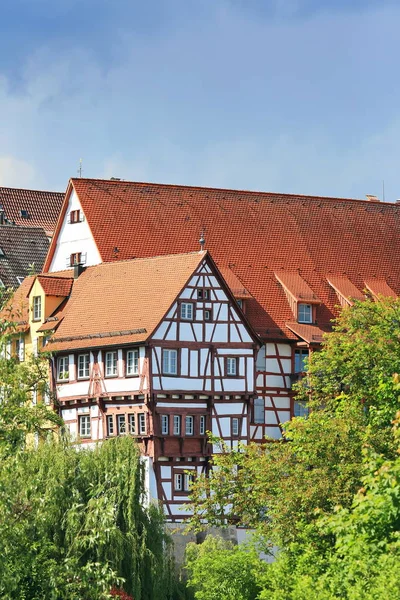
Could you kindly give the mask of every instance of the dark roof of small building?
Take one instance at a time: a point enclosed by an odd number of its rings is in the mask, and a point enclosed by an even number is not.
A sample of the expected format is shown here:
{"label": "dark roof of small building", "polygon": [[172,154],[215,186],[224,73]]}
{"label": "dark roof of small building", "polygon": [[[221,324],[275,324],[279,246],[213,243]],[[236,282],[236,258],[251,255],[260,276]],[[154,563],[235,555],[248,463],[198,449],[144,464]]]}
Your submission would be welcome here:
{"label": "dark roof of small building", "polygon": [[4,215],[8,222],[25,227],[40,227],[44,229],[49,237],[53,235],[61,209],[64,197],[64,193],[56,192],[0,187],[0,206],[4,211]]}
{"label": "dark roof of small building", "polygon": [[17,287],[28,274],[33,271],[40,272],[42,269],[49,245],[49,241],[45,231],[41,228],[35,227],[23,227],[11,225],[0,225],[0,279],[5,287]]}

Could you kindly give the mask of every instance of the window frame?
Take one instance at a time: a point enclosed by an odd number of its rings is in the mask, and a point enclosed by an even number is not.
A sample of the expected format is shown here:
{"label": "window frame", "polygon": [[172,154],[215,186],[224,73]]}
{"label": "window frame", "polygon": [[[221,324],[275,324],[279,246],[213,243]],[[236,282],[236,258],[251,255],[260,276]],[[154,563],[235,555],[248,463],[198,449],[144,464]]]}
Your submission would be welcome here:
{"label": "window frame", "polygon": [[[236,356],[226,356],[225,359],[225,376],[228,377],[237,377],[240,375],[238,374],[239,368],[239,358]],[[235,364],[235,372],[233,373],[229,372],[230,368],[229,369],[230,360],[234,362],[231,364]]]}
{"label": "window frame", "polygon": [[309,407],[307,403],[308,402],[299,402],[295,400],[294,399],[293,406],[293,417],[300,417],[307,418],[309,415]]}
{"label": "window frame", "polygon": [[[204,321],[209,322],[213,322],[213,312],[212,307],[210,308],[204,308],[203,311],[204,311],[203,314]],[[206,313],[208,312],[209,314],[209,318],[206,318]]]}
{"label": "window frame", "polygon": [[[239,438],[241,433],[241,418],[237,417],[231,417],[231,437],[234,438]],[[234,430],[234,423],[237,425],[235,432]]]}
{"label": "window frame", "polygon": [[128,416],[128,431],[130,435],[137,435],[136,417],[136,413],[129,413]]}
{"label": "window frame", "polygon": [[125,435],[127,434],[126,421],[126,415],[124,414],[117,414],[116,416],[117,430],[117,435]]}
{"label": "window frame", "polygon": [[[115,377],[119,376],[118,375],[118,353],[115,349],[111,351],[106,351],[104,357],[104,376],[108,378]],[[108,372],[107,357],[109,355],[115,355],[115,372],[111,373]]]}
{"label": "window frame", "polygon": [[73,209],[75,210],[71,210],[69,214],[69,223],[71,224],[75,224],[81,222],[80,213],[80,209]]}
{"label": "window frame", "polygon": [[[161,436],[165,436],[169,435],[169,415],[167,414],[161,414],[160,417]],[[164,426],[165,424],[166,426],[166,427]]]}
{"label": "window frame", "polygon": [[[57,370],[56,376],[57,382],[65,382],[69,381],[69,355],[64,355],[62,356],[58,356],[57,358],[57,362],[56,366]],[[68,368],[61,370],[60,368],[61,363],[62,363]],[[61,372],[62,373],[67,374],[67,376],[60,377]]]}
{"label": "window frame", "polygon": [[[294,373],[296,374],[300,374],[305,373],[304,366],[304,361],[305,359],[309,360],[309,358],[310,354],[309,349],[299,348],[295,348],[294,351],[293,365]],[[303,367],[301,369],[297,369],[296,363],[299,362],[299,366]],[[297,361],[295,356],[299,356],[299,360]]]}
{"label": "window frame", "polygon": [[176,436],[181,436],[182,424],[182,422],[181,415],[173,415],[173,435]]}
{"label": "window frame", "polygon": [[[115,430],[113,414],[108,414],[110,415],[106,415],[106,420],[107,436],[114,436],[115,434]],[[111,424],[111,428],[110,426]]]}
{"label": "window frame", "polygon": [[[194,432],[195,420],[193,415],[185,415],[185,436],[193,436],[194,434]],[[188,422],[191,423],[191,424],[188,429]]]}
{"label": "window frame", "polygon": [[[311,324],[314,322],[313,319],[313,305],[308,303],[298,303],[297,310],[297,319],[299,323],[307,324]],[[300,317],[300,307],[308,307],[309,309],[309,315],[310,319],[306,320],[303,314],[303,318]]]}
{"label": "window frame", "polygon": [[141,412],[139,413],[138,414],[138,435],[141,436],[147,435],[146,413],[142,412]]}
{"label": "window frame", "polygon": [[[179,354],[178,349],[172,348],[162,348],[161,359],[162,362],[161,367],[162,375],[167,376],[179,376]],[[171,355],[173,352],[175,355],[175,372],[171,371]],[[168,370],[165,369],[165,356],[168,356]]]}
{"label": "window frame", "polygon": [[[261,397],[256,397],[258,398],[254,398],[253,405],[252,423],[261,425],[265,425],[265,398]],[[260,411],[262,407],[263,416],[262,420],[258,419],[256,421],[256,408]],[[258,400],[262,402],[257,404]]]}
{"label": "window frame", "polygon": [[[135,377],[139,376],[139,365],[140,353],[138,348],[134,348],[126,351],[125,358],[125,375],[128,377]],[[131,373],[128,369],[129,361],[129,355],[133,354],[132,365],[133,369]],[[136,364],[136,368],[135,370],[135,366]]]}
{"label": "window frame", "polygon": [[32,320],[36,322],[41,320],[42,316],[42,300],[41,296],[34,296],[32,302]]}
{"label": "window frame", "polygon": [[74,253],[71,253],[70,256],[70,267],[74,267],[76,265],[82,264],[82,252],[78,252]]}
{"label": "window frame", "polygon": [[[183,469],[173,469],[173,491],[174,495],[183,495],[187,496],[191,492],[190,485],[195,479],[196,475],[196,471],[193,469],[186,471]],[[177,481],[181,481],[179,485],[177,485]]]}
{"label": "window frame", "polygon": [[20,337],[22,338],[17,338],[15,341],[15,354],[19,361],[20,362],[24,362],[25,360],[25,342],[24,338]]}
{"label": "window frame", "polygon": [[[194,318],[195,314],[196,306],[194,302],[188,301],[182,301],[180,304],[179,314],[180,316],[180,320],[185,321],[193,321],[196,319]],[[190,312],[191,310],[190,316],[187,316],[186,312],[189,307],[190,307]]]}
{"label": "window frame", "polygon": [[199,435],[204,436],[206,435],[206,415],[200,415],[199,424]]}
{"label": "window frame", "polygon": [[[91,437],[91,421],[90,414],[84,414],[82,415],[78,415],[79,431],[79,437],[82,439],[90,439]],[[84,422],[89,424],[89,425],[87,433],[82,433],[82,423]]]}
{"label": "window frame", "polygon": [[[77,359],[77,379],[80,380],[85,380],[90,378],[90,354],[88,353],[84,353],[82,354],[78,354]],[[87,376],[85,373],[84,375],[80,375],[81,366],[80,365],[80,359],[86,357],[87,357]],[[84,365],[84,371],[86,374],[86,365]]]}

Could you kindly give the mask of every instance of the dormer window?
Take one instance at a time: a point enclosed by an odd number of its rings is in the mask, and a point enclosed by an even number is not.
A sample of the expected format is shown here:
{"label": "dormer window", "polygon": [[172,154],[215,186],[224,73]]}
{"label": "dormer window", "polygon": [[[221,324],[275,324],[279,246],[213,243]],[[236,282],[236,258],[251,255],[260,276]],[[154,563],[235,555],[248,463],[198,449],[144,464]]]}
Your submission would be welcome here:
{"label": "dormer window", "polygon": [[312,306],[313,305],[309,304],[298,303],[298,322],[301,323],[311,323],[313,322],[312,315]]}

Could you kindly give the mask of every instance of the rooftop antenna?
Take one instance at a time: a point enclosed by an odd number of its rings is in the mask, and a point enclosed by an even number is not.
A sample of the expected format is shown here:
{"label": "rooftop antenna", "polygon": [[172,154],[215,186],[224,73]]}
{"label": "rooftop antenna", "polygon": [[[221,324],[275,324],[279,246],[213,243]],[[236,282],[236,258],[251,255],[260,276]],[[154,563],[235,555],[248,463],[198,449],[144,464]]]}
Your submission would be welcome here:
{"label": "rooftop antenna", "polygon": [[82,158],[80,158],[79,161],[79,167],[77,171],[78,174],[81,179],[82,177]]}
{"label": "rooftop antenna", "polygon": [[385,183],[383,179],[382,182],[382,190],[383,194],[382,199],[383,197],[383,202],[385,202]]}
{"label": "rooftop antenna", "polygon": [[199,241],[200,245],[200,251],[204,251],[205,244],[204,229],[204,227],[201,232],[201,236]]}

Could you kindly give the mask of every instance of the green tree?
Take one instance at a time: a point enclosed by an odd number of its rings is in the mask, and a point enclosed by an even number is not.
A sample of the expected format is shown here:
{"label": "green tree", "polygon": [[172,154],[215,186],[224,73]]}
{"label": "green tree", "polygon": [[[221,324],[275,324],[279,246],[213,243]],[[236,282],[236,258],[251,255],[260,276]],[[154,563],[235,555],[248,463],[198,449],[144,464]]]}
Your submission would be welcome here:
{"label": "green tree", "polygon": [[260,560],[255,549],[250,547],[235,546],[219,537],[207,536],[203,544],[199,545],[189,543],[186,552],[186,567],[189,575],[188,584],[194,591],[196,600],[256,600],[261,589],[256,581],[260,572],[265,566]]}
{"label": "green tree", "polygon": [[177,597],[173,566],[168,550],[169,544],[163,528],[163,517],[156,507],[144,508],[144,469],[136,443],[128,437],[108,441],[92,450],[79,449],[61,441],[41,444],[37,449],[23,450],[4,459],[0,475],[0,548],[0,597],[12,599],[44,599],[93,600],[108,597],[112,587],[122,588],[136,600],[163,600]]}

